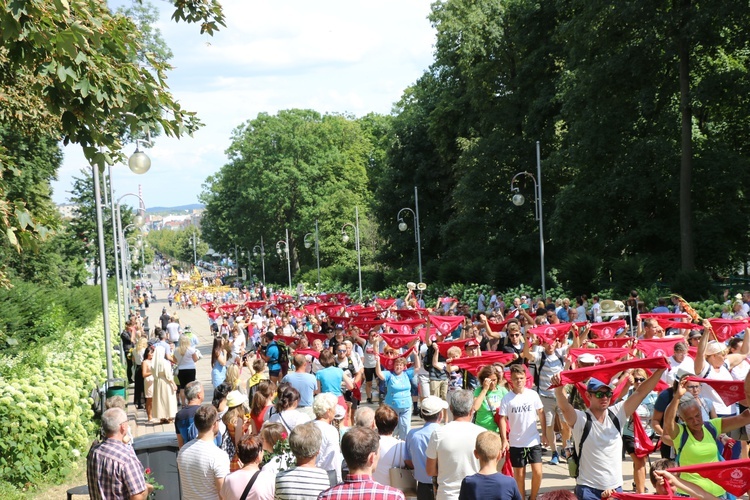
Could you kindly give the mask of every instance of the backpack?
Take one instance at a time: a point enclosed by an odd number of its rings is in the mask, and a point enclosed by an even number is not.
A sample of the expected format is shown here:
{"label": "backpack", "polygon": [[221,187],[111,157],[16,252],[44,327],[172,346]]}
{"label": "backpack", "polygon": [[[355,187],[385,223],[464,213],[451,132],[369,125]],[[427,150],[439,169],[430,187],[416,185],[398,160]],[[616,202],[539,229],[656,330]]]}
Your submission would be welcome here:
{"label": "backpack", "polygon": [[288,373],[290,357],[289,355],[290,353],[289,348],[285,342],[279,340],[275,342],[279,351],[278,362],[281,366],[281,371],[282,377]]}
{"label": "backpack", "polygon": [[539,364],[535,371],[534,376],[534,384],[539,391],[540,376],[545,363],[547,358],[546,352],[542,350]]}
{"label": "backpack", "polygon": [[[585,412],[587,420],[582,433],[580,442],[576,450],[575,443],[572,448],[570,457],[568,459],[569,476],[576,479],[579,475],[579,460],[582,453],[582,446],[589,434],[592,426],[591,414],[589,412]],[[618,432],[621,432],[620,423],[617,417],[609,408],[606,413],[613,423]]]}

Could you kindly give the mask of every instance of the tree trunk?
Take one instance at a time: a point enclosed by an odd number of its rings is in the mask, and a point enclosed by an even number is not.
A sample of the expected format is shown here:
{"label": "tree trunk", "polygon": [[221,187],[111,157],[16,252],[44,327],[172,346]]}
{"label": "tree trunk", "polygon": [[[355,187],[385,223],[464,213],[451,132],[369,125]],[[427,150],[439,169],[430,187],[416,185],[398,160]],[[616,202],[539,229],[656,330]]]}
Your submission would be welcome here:
{"label": "tree trunk", "polygon": [[683,271],[690,271],[695,269],[691,197],[692,173],[692,111],[690,101],[690,57],[688,28],[691,5],[691,0],[680,0],[680,23],[678,47],[679,65],[681,128],[681,154],[679,212],[681,239],[681,267]]}

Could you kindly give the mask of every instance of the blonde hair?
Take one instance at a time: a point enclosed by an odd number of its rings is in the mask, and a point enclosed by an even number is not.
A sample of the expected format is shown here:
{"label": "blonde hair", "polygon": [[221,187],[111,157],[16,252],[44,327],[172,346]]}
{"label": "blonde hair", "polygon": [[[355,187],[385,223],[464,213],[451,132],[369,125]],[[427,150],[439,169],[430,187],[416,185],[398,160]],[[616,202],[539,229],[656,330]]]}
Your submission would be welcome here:
{"label": "blonde hair", "polygon": [[185,356],[185,355],[187,351],[190,346],[190,340],[187,336],[183,335],[179,337],[179,342],[177,350],[181,357]]}
{"label": "blonde hair", "polygon": [[137,343],[136,348],[138,351],[146,349],[148,345],[148,341],[145,336],[139,339]]}
{"label": "blonde hair", "polygon": [[461,349],[457,346],[451,346],[447,351],[447,357],[454,358],[462,357],[461,356]]}
{"label": "blonde hair", "polygon": [[497,433],[489,431],[484,431],[477,436],[475,446],[475,451],[480,462],[496,461],[502,449],[502,441],[500,437]]}
{"label": "blonde hair", "polygon": [[239,388],[240,376],[240,370],[238,366],[233,363],[227,368],[226,374],[225,383],[230,386],[231,390],[236,390]]}

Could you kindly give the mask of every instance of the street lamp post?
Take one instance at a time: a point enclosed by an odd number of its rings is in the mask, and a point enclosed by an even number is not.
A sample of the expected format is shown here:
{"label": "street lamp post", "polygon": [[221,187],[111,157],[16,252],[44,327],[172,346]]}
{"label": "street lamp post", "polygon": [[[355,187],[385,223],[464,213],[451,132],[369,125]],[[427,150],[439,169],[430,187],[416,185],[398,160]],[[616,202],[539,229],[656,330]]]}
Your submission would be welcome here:
{"label": "street lamp post", "polygon": [[197,255],[196,251],[197,237],[194,227],[193,232],[193,233],[191,237],[193,249],[194,259],[194,266],[197,266]]}
{"label": "street lamp post", "polygon": [[519,188],[515,185],[516,179],[520,176],[530,177],[534,184],[535,218],[539,223],[539,241],[540,251],[541,279],[542,299],[546,300],[545,272],[544,253],[544,242],[543,223],[542,200],[541,169],[540,154],[540,142],[536,141],[537,170],[537,175],[536,179],[531,173],[525,171],[515,174],[511,181],[511,193],[514,193],[511,198],[514,205],[521,206],[525,203],[525,197],[519,192]]}
{"label": "street lamp post", "polygon": [[358,207],[355,206],[355,224],[349,223],[345,223],[342,227],[342,239],[345,243],[349,241],[349,237],[345,230],[347,226],[353,227],[355,234],[355,245],[357,253],[359,285],[359,299],[362,303],[363,292],[362,294],[362,284],[361,261],[360,236],[359,226]]}
{"label": "street lamp post", "polygon": [[419,215],[418,192],[417,186],[414,187],[415,197],[415,211],[407,207],[400,209],[397,215],[398,227],[400,231],[404,232],[408,227],[401,214],[406,211],[412,214],[414,221],[415,241],[417,245],[418,257],[419,283],[423,282],[421,251],[421,241],[420,230]]}
{"label": "street lamp post", "polygon": [[276,251],[279,256],[283,255],[282,254],[282,245],[284,246],[284,250],[287,262],[288,272],[288,277],[290,294],[292,289],[291,268],[290,262],[289,241],[288,229],[285,230],[286,235],[285,240],[281,240],[276,243]]}
{"label": "street lamp post", "polygon": [[[319,240],[318,221],[316,218],[315,224],[314,241],[316,257],[317,265],[317,277],[316,290],[319,294],[320,290],[320,263],[319,244]],[[306,238],[309,236],[313,236],[313,233],[308,233],[303,237],[305,247],[309,249],[313,244]]]}
{"label": "street lamp post", "polygon": [[[124,237],[124,232],[122,229],[121,213],[120,209],[122,199],[128,196],[134,196],[139,199],[140,207],[140,211],[145,211],[145,203],[140,195],[133,193],[126,193],[118,198],[114,203],[116,219],[112,224],[117,226],[117,232],[119,236],[120,245],[120,252],[122,252]],[[144,217],[139,213],[134,219],[134,224],[131,226],[142,227],[144,223]],[[117,261],[117,249],[118,245],[116,241],[114,246],[116,266],[116,273],[119,272]],[[123,291],[125,297],[125,303],[128,304],[124,317],[127,318],[129,313],[129,300]],[[124,275],[122,280],[125,289],[128,289]],[[118,288],[118,308],[120,303],[119,288]],[[123,276],[124,274],[124,263],[123,265]]]}
{"label": "street lamp post", "polygon": [[262,273],[263,285],[266,286],[265,267],[265,263],[264,261],[265,253],[263,241],[263,237],[261,235],[260,245],[255,245],[253,248],[253,256],[257,257],[259,254],[261,258],[262,269]]}

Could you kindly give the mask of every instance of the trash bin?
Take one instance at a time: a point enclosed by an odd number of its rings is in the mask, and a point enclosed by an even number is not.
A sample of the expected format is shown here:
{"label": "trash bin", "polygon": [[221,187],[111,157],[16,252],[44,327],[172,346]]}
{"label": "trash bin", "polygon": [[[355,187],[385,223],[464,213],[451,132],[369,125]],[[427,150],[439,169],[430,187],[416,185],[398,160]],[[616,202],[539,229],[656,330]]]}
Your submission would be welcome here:
{"label": "trash bin", "polygon": [[138,437],[133,440],[133,448],[137,456],[145,468],[150,468],[152,477],[165,488],[155,492],[155,499],[160,500],[173,499],[177,500],[181,498],[181,486],[176,462],[178,446],[175,432],[161,432]]}
{"label": "trash bin", "polygon": [[107,399],[113,396],[120,396],[127,400],[127,383],[126,379],[119,378],[115,379],[108,379],[106,385],[106,397]]}

